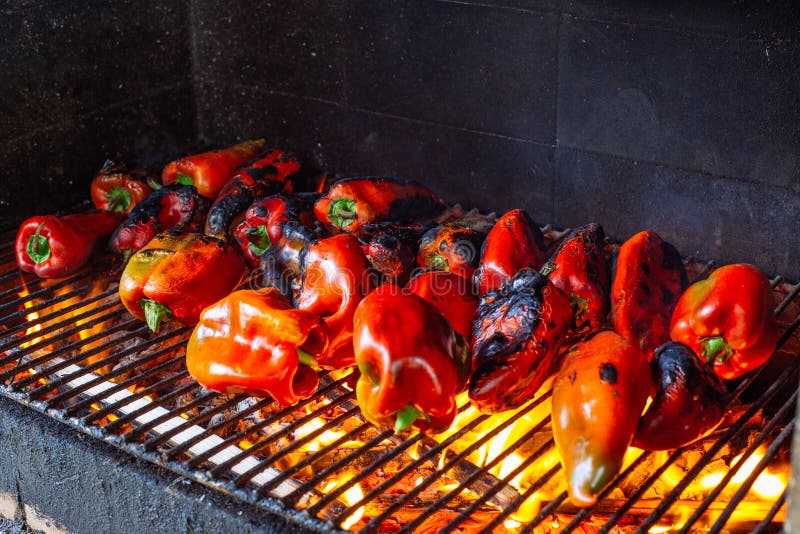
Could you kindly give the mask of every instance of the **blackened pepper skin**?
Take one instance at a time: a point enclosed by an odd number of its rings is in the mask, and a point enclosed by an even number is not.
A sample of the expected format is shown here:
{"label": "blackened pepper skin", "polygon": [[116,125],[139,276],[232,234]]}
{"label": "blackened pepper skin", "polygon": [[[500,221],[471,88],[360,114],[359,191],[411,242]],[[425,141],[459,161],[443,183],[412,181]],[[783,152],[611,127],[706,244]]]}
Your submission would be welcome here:
{"label": "blackened pepper skin", "polygon": [[572,318],[572,310],[567,296],[536,271],[523,269],[504,285],[487,293],[481,299],[472,331],[473,370],[469,390],[469,398],[482,412],[497,413],[520,406],[532,397],[552,371],[553,364]]}
{"label": "blackened pepper skin", "polygon": [[399,226],[389,223],[365,225],[353,233],[360,243],[364,254],[373,269],[380,273],[385,280],[402,286],[408,281],[416,263],[416,250],[420,232],[412,228]]}
{"label": "blackened pepper skin", "polygon": [[609,307],[609,299],[611,280],[610,269],[604,253],[604,230],[599,224],[592,223],[573,230],[558,247],[549,263],[553,269],[549,276],[550,281],[568,296],[574,311],[573,320],[570,329],[571,336],[589,335],[598,331],[606,324]]}
{"label": "blackened pepper skin", "polygon": [[654,231],[641,231],[621,245],[617,255],[611,293],[611,313],[614,330],[638,348],[650,360],[656,348],[670,340],[669,327],[673,309],[681,294],[688,284],[687,276],[679,252],[672,245],[664,241]]}

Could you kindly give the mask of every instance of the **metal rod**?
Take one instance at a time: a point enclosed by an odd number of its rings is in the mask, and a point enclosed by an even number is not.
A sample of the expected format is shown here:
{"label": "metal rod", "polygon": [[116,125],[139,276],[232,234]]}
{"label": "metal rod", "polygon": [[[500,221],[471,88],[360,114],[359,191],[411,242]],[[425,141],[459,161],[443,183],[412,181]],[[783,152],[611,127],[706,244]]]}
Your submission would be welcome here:
{"label": "metal rod", "polygon": [[[135,419],[144,414],[144,411],[148,410],[149,406],[143,406],[140,411],[135,411],[125,414],[103,426],[109,432],[116,433],[124,425],[130,423]],[[183,386],[164,395],[159,398],[159,403],[164,403],[172,400],[201,387],[195,382],[190,382]],[[177,379],[173,378],[168,382],[177,382]],[[189,376],[187,372],[184,376]],[[165,414],[161,414],[160,417]]]}
{"label": "metal rod", "polygon": [[778,317],[800,293],[800,282],[794,286],[794,287],[790,293],[786,295],[786,296],[774,311],[774,316]]}
{"label": "metal rod", "polygon": [[767,514],[756,527],[753,532],[757,534],[768,531],[772,527],[772,523],[779,510],[785,504],[787,495],[788,488],[785,488],[779,497],[772,506]]}
{"label": "metal rod", "polygon": [[[190,402],[175,409],[166,414],[152,419],[145,424],[135,426],[121,436],[127,441],[132,441],[146,433],[159,424],[165,421],[172,416],[174,411],[180,411],[183,415],[197,406],[205,404],[222,395],[216,392],[208,392],[195,398]],[[170,393],[174,396],[168,399],[166,396],[160,398],[159,402],[180,396],[194,389],[199,389],[199,385],[190,383],[175,392]],[[181,417],[184,422],[188,420]]]}
{"label": "metal rod", "polygon": [[[64,308],[37,317],[8,330],[4,332],[4,337],[40,324],[44,324],[59,317],[63,316],[77,309],[88,306],[97,301],[114,296],[117,292],[117,288],[113,288],[89,298],[83,299],[78,302]],[[24,319],[29,315],[38,311],[51,308],[57,303],[81,296],[92,289],[93,284],[81,288],[77,288],[67,293],[52,298],[31,307],[21,309],[4,317],[4,322],[16,319]]]}
{"label": "metal rod", "polygon": [[[13,306],[16,309],[28,302],[35,300],[40,297],[44,297],[63,287],[71,287],[78,281],[88,277],[93,273],[87,270],[77,275],[50,285],[46,285],[40,289],[34,291],[30,291],[31,286],[39,286],[45,284],[45,279],[35,278],[27,283],[23,281],[24,287],[16,287],[0,292],[0,299],[10,296],[18,297],[13,301],[0,305],[0,310]],[[51,305],[62,300],[47,299],[46,304]],[[24,290],[29,292],[25,297],[19,297],[19,293]],[[91,289],[91,285],[81,286],[87,291]],[[26,312],[37,311],[27,307]],[[0,283],[1,283],[6,275],[0,277]],[[10,318],[6,316],[2,321],[6,321]],[[18,274],[16,273],[6,273],[9,274]]]}

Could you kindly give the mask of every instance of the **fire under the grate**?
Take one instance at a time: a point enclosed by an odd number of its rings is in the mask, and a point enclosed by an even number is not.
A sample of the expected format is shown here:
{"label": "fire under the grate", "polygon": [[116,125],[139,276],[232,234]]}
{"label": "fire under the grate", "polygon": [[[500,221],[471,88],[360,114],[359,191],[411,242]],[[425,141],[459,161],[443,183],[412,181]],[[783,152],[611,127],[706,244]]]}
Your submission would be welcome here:
{"label": "fire under the grate", "polygon": [[[129,316],[119,301],[116,288],[119,266],[109,257],[66,280],[46,281],[19,272],[14,261],[11,242],[0,249],[0,392],[138,456],[271,511],[284,510],[289,518],[305,518],[304,525],[324,530],[358,531],[525,532],[571,531],[658,532],[778,532],[784,520],[800,356],[800,287],[774,278],[775,313],[783,331],[775,356],[761,371],[734,384],[735,397],[724,422],[710,437],[677,451],[651,452],[630,448],[623,471],[591,510],[570,506],[550,427],[548,384],[520,410],[492,416],[479,413],[463,396],[457,421],[447,433],[433,437],[419,435],[401,436],[374,427],[362,419],[353,393],[354,371],[326,373],[316,395],[290,408],[280,408],[271,399],[221,395],[201,388],[187,373],[182,360],[189,328],[171,328],[152,335],[143,323]],[[705,276],[714,265],[687,261],[687,269],[696,279]],[[563,234],[546,229],[551,240]]]}

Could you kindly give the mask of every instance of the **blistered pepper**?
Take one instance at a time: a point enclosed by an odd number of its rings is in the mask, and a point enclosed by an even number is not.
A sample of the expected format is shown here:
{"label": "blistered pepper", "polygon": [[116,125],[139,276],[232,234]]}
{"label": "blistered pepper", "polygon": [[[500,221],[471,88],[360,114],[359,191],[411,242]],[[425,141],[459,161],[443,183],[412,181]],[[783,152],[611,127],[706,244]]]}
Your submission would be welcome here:
{"label": "blistered pepper", "polygon": [[686,272],[679,253],[672,245],[664,241],[654,231],[642,231],[633,236],[620,246],[616,259],[611,292],[611,316],[614,330],[640,349],[643,355],[649,360],[657,347],[669,341],[669,324],[673,309],[681,294],[688,284]]}
{"label": "blistered pepper", "polygon": [[334,183],[326,193],[316,202],[314,207],[317,218],[332,231],[355,231],[366,224],[382,222],[388,222],[404,225],[434,218],[444,209],[443,203],[432,191],[422,184],[409,180],[381,177],[343,179]]}
{"label": "blistered pepper", "polygon": [[416,295],[402,291],[399,287],[387,284],[375,290],[362,300],[356,311],[353,342],[360,374],[356,387],[358,403],[365,418],[381,427],[393,427],[399,432],[413,426],[425,433],[440,433],[451,426],[457,411],[455,395],[464,388],[469,372],[469,360],[466,343],[450,326],[445,318],[435,307]]}
{"label": "blistered pepper", "polygon": [[778,337],[778,328],[774,317],[770,298],[771,290],[769,281],[759,269],[749,264],[733,264],[716,269],[709,277],[690,286],[678,301],[671,319],[670,334],[673,340],[686,344],[713,365],[714,371],[718,376],[728,380],[737,378],[759,367],[769,359],[775,350]]}
{"label": "blistered pepper", "polygon": [[201,234],[162,233],[153,238],[149,243],[130,258],[121,276],[119,290],[121,301],[132,315],[146,321],[151,330],[157,331],[162,321],[173,319],[188,327],[196,324],[203,309],[233,291],[245,273],[246,266],[235,247],[217,238]]}
{"label": "blistered pepper", "polygon": [[292,405],[314,393],[319,382],[316,370],[316,357],[323,352],[327,343],[327,332],[319,317],[310,312],[292,308],[287,298],[274,289],[236,291],[205,308],[189,340],[186,351],[186,364],[188,372],[202,385],[212,390],[228,394],[244,393],[259,396],[270,396],[283,406]]}
{"label": "blistered pepper", "polygon": [[416,265],[416,253],[420,232],[414,228],[398,226],[390,223],[368,224],[351,234],[357,238],[370,265],[374,270],[380,273],[385,281],[401,285],[406,283],[411,275]]}
{"label": "blistered pepper", "polygon": [[522,268],[539,269],[546,259],[544,237],[540,229],[524,210],[516,209],[508,212],[498,219],[487,235],[482,247],[479,266],[474,275],[474,281],[479,297],[507,282]]}
{"label": "blistered pepper", "polygon": [[648,450],[664,450],[678,448],[689,444],[711,433],[722,421],[729,398],[727,390],[721,379],[714,374],[713,369],[699,358],[690,347],[676,342],[669,342],[656,349],[651,365],[652,377],[658,388],[652,402],[640,420],[633,444],[636,447]]}
{"label": "blistered pepper", "polygon": [[166,185],[176,183],[195,186],[200,195],[211,200],[215,199],[235,170],[252,160],[264,149],[265,139],[258,139],[243,142],[225,149],[214,150],[181,158],[167,164],[162,172],[162,182]]}
{"label": "blistered pepper", "polygon": [[651,388],[650,368],[646,359],[642,358],[637,348],[615,332],[603,331],[586,341],[576,344],[567,351],[565,360],[553,383],[552,404],[552,416],[553,434],[567,480],[568,494],[573,504],[580,507],[594,506],[598,495],[615,477],[621,468],[625,453],[632,440]]}
{"label": "blistered pepper", "polygon": [[[247,207],[242,221],[237,224],[233,233],[234,237],[241,247],[243,255],[250,265],[254,267],[259,264],[259,258],[273,247],[289,247],[292,258],[286,258],[286,264],[292,264],[293,271],[298,271],[299,252],[310,240],[322,237],[324,233],[317,226],[313,210],[313,196],[305,195],[275,195],[259,199]],[[292,238],[299,238],[301,243],[293,243]]]}
{"label": "blistered pepper", "polygon": [[61,217],[53,215],[35,216],[26,220],[21,224],[16,237],[15,250],[16,261],[21,270],[33,273],[42,278],[59,278],[73,273],[87,263],[99,240],[113,232],[120,222],[120,217],[108,212],[65,215]]}
{"label": "blistered pepper", "polygon": [[271,150],[259,156],[245,168],[238,169],[224,186],[209,209],[204,232],[210,235],[222,235],[232,230],[231,225],[235,219],[239,216],[258,199],[290,190],[292,185],[286,181],[300,169],[300,163],[295,157],[280,150]]}
{"label": "blistered pepper", "polygon": [[447,271],[455,273],[471,280],[480,260],[480,251],[488,233],[495,223],[494,216],[485,216],[478,214],[470,214],[430,229],[423,234],[419,242],[419,248],[417,256],[417,264],[424,269]]}
{"label": "blistered pepper", "polygon": [[305,248],[302,255],[300,268],[302,275],[301,286],[294,304],[299,308],[315,313],[322,317],[329,332],[330,340],[328,348],[319,359],[320,366],[324,368],[339,368],[353,365],[355,361],[353,349],[353,317],[359,303],[372,286],[366,260],[356,239],[350,234],[341,234],[313,242]]}
{"label": "blistered pepper", "polygon": [[164,186],[150,194],[133,208],[128,216],[119,226],[111,237],[109,245],[112,251],[127,257],[144,246],[159,233],[168,231],[193,233],[201,230],[209,205],[208,200],[200,196],[194,186],[174,184],[169,186]]}
{"label": "blistered pepper", "polygon": [[476,314],[478,302],[472,291],[471,282],[455,273],[440,271],[428,271],[415,277],[406,285],[406,290],[419,296],[436,307],[445,317],[453,328],[466,340],[470,340],[472,322]]}
{"label": "blistered pepper", "polygon": [[599,224],[592,223],[573,230],[558,247],[547,264],[551,283],[560,289],[567,295],[574,310],[573,320],[570,328],[571,336],[584,336],[598,331],[606,325],[610,304],[609,299],[611,280],[610,269],[604,253],[604,230]]}
{"label": "blistered pepper", "polygon": [[134,173],[128,172],[125,165],[108,160],[93,180],[90,187],[90,195],[94,205],[99,210],[116,212],[128,215],[135,205],[146,197],[152,192],[152,188],[143,180],[137,178]]}
{"label": "blistered pepper", "polygon": [[572,309],[566,295],[548,281],[546,277],[531,269],[523,269],[504,285],[485,294],[481,299],[473,326],[471,342],[473,363],[469,389],[470,400],[483,412],[496,413],[519,407],[532,398],[547,377],[554,372],[553,366],[563,339],[572,319]]}

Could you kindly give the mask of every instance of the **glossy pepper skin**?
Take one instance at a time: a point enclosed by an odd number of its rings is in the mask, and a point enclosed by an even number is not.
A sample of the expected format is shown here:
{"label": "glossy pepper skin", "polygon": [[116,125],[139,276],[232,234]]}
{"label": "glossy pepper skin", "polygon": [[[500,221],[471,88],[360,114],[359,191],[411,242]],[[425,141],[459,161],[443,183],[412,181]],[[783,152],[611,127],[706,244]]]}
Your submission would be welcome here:
{"label": "glossy pepper skin", "polygon": [[568,493],[573,505],[580,507],[589,507],[595,504],[599,493],[615,478],[621,468],[625,453],[632,440],[651,388],[649,364],[640,354],[637,348],[621,336],[611,331],[602,331],[587,341],[576,344],[567,353],[566,358],[554,381],[552,399],[552,421],[554,437],[567,480]]}
{"label": "glossy pepper skin", "polygon": [[195,186],[200,195],[211,200],[215,199],[236,169],[246,164],[258,155],[265,147],[265,139],[258,139],[243,142],[225,149],[214,150],[181,158],[167,164],[162,172],[162,182],[166,185],[176,183]]}
{"label": "glossy pepper skin", "polygon": [[98,210],[115,212],[128,215],[135,205],[146,197],[152,192],[152,188],[144,181],[136,177],[134,173],[128,172],[124,164],[118,163],[108,160],[101,169],[93,180],[90,187],[90,195],[94,205]]}
{"label": "glossy pepper skin", "polygon": [[611,316],[614,330],[639,348],[648,360],[652,358],[655,349],[670,340],[669,325],[673,309],[681,294],[688,284],[687,277],[679,252],[670,244],[664,241],[655,232],[647,230],[637,233],[620,246],[616,259],[611,292]]}
{"label": "glossy pepper skin", "polygon": [[341,231],[352,232],[369,223],[389,222],[400,225],[404,225],[432,219],[444,210],[443,202],[427,187],[417,182],[403,179],[380,177],[342,179],[331,185],[330,189],[316,202],[314,208],[317,218],[333,232]]}
{"label": "glossy pepper skin", "polygon": [[270,396],[283,406],[290,406],[314,393],[318,385],[318,375],[314,369],[316,356],[323,351],[327,342],[327,332],[319,317],[310,312],[294,309],[287,298],[274,289],[236,291],[205,308],[189,340],[186,351],[186,364],[188,372],[202,385],[212,390],[228,394],[244,393],[257,396]]}
{"label": "glossy pepper skin", "polygon": [[483,412],[496,413],[515,408],[530,400],[553,370],[553,366],[563,339],[572,319],[572,310],[568,298],[544,276],[534,270],[522,269],[505,285],[489,292],[481,298],[476,317],[473,323],[471,341],[473,369],[469,387],[469,399]]}
{"label": "glossy pepper skin", "polygon": [[402,227],[389,223],[367,224],[351,234],[357,238],[370,265],[374,270],[380,273],[385,281],[401,285],[408,281],[416,265],[416,253],[420,232],[414,228]]}
{"label": "glossy pepper skin", "polygon": [[60,278],[73,273],[82,267],[89,259],[99,240],[114,231],[120,221],[119,217],[111,213],[102,212],[66,215],[61,217],[53,215],[35,216],[26,220],[20,225],[15,242],[15,255],[18,266],[22,271],[34,273],[41,278]]}
{"label": "glossy pepper skin", "polygon": [[721,379],[715,375],[711,367],[701,360],[690,347],[676,342],[669,342],[656,349],[651,365],[652,377],[658,388],[653,400],[639,422],[633,445],[646,450],[664,450],[678,448],[689,444],[711,433],[722,421],[727,406],[729,395]]}
{"label": "glossy pepper skin", "polygon": [[749,264],[733,264],[716,269],[707,279],[694,283],[680,298],[675,308],[670,325],[670,334],[673,340],[686,344],[713,365],[714,372],[723,379],[729,380],[737,378],[761,366],[770,358],[775,349],[778,337],[778,330],[770,300],[771,290],[769,281],[759,269]]}
{"label": "glossy pepper skin", "polygon": [[424,433],[432,434],[439,433],[450,427],[457,412],[455,394],[463,389],[469,373],[469,360],[466,343],[450,326],[444,317],[435,307],[416,295],[405,292],[396,286],[386,284],[375,290],[362,300],[356,311],[353,342],[358,366],[361,373],[356,386],[358,403],[365,418],[381,427],[394,427],[398,432],[412,426]]}
{"label": "glossy pepper skin", "polygon": [[300,289],[294,305],[299,309],[306,310],[321,316],[329,332],[330,342],[328,349],[319,357],[319,365],[324,368],[340,368],[350,366],[355,363],[353,348],[353,318],[359,303],[372,287],[366,260],[356,239],[350,234],[340,234],[313,242],[306,247],[301,256],[300,266],[302,278]]}
{"label": "glossy pepper skin", "polygon": [[405,289],[419,296],[437,308],[445,317],[450,325],[466,340],[470,339],[472,322],[476,314],[478,300],[473,294],[470,281],[454,273],[439,271],[429,271],[414,277],[407,285]]}
{"label": "glossy pepper skin", "polygon": [[469,279],[473,276],[480,260],[480,251],[485,239],[495,222],[493,217],[476,214],[471,214],[430,229],[424,233],[419,242],[419,248],[417,256],[417,262],[420,267],[430,270],[439,270],[452,272]]}
{"label": "glossy pepper skin", "polygon": [[169,186],[165,186],[153,192],[135,206],[128,216],[119,226],[111,237],[109,245],[113,252],[127,256],[140,249],[159,233],[168,231],[193,233],[201,230],[209,204],[207,200],[199,195],[193,186],[175,184]]}
{"label": "glossy pepper skin", "polygon": [[479,266],[474,275],[474,284],[480,297],[510,280],[522,268],[539,269],[547,259],[543,233],[524,210],[516,209],[508,212],[498,219],[487,235],[482,247]]}
{"label": "glossy pepper skin", "polygon": [[270,195],[274,195],[291,189],[291,184],[286,180],[300,170],[300,164],[296,157],[279,150],[271,150],[259,156],[246,167],[238,169],[224,186],[214,201],[209,210],[205,228],[205,233],[219,236],[229,232],[231,226],[236,217],[240,215],[258,199]]}
{"label": "glossy pepper skin", "polygon": [[573,230],[558,247],[547,264],[553,269],[548,275],[551,283],[560,289],[568,296],[574,312],[573,319],[570,329],[572,336],[588,335],[597,332],[606,325],[610,304],[610,293],[611,279],[610,268],[604,253],[604,241],[605,237],[603,229],[599,224],[592,223]]}
{"label": "glossy pepper skin", "polygon": [[[233,235],[238,243],[247,262],[254,267],[258,265],[260,257],[274,247],[288,247],[286,254],[293,256],[284,262],[291,265],[294,272],[298,272],[299,253],[306,244],[313,240],[326,235],[318,225],[313,212],[313,196],[305,195],[274,195],[258,199],[247,207],[242,220],[236,226]],[[301,241],[294,244],[293,239]]]}
{"label": "glossy pepper skin", "polygon": [[161,322],[166,319],[173,319],[188,327],[196,324],[203,309],[232,292],[245,273],[246,267],[236,248],[219,239],[202,234],[163,233],[158,235],[130,258],[121,276],[119,290],[121,301],[132,315],[140,319],[145,319],[152,330],[157,331]]}

